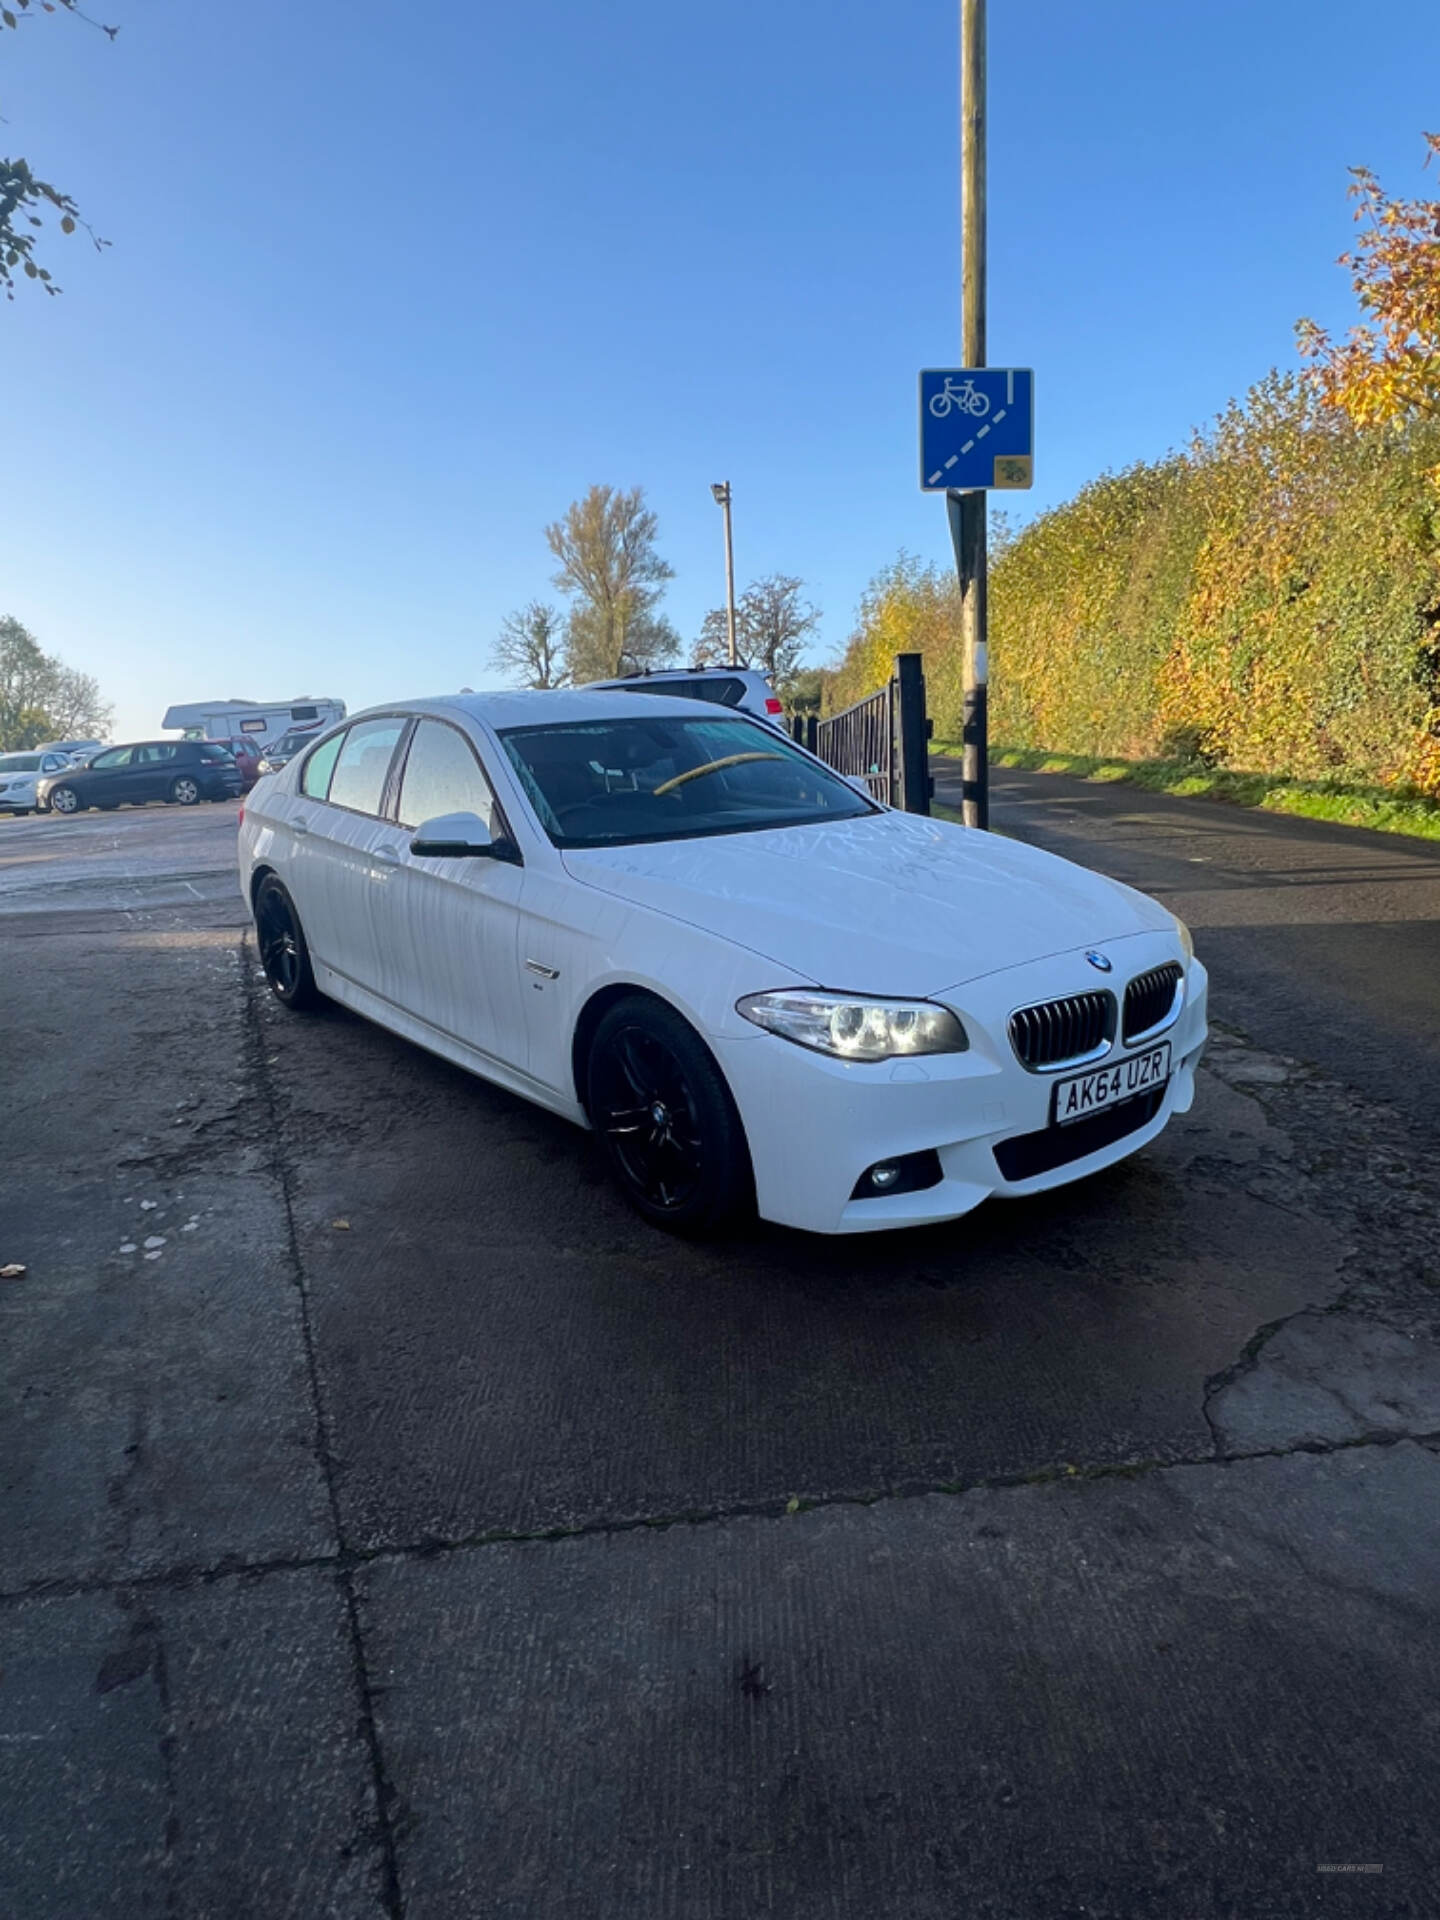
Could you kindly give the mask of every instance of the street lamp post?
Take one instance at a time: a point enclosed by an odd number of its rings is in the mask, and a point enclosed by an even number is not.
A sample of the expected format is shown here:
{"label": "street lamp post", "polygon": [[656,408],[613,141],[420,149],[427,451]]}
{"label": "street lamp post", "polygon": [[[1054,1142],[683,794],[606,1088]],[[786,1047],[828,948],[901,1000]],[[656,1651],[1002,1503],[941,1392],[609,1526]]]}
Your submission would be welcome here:
{"label": "street lamp post", "polygon": [[737,663],[736,622],[730,482],[712,483],[712,496],[723,509],[724,521],[726,563],[728,662],[733,668]]}

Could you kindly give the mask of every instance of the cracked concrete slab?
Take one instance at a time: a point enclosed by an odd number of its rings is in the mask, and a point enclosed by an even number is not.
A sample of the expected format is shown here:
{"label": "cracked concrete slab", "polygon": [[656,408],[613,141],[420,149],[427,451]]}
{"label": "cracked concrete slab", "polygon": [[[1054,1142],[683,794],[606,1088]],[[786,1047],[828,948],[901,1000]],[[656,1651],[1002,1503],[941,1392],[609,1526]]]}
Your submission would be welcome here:
{"label": "cracked concrete slab", "polygon": [[369,1755],[361,1730],[345,1602],[330,1574],[300,1572],[200,1585],[184,1591],[125,1591],[33,1599],[0,1607],[0,1914],[37,1920],[129,1920],[165,1914],[219,1920],[381,1920],[384,1880]]}
{"label": "cracked concrete slab", "polygon": [[1433,1913],[1433,1809],[1440,1795],[1440,1640],[1429,1630],[1440,1585],[1440,1532],[1413,1524],[1440,1501],[1440,1459],[1406,1445],[922,1499],[595,1539],[489,1547],[375,1566],[360,1575],[363,1619],[378,1685],[377,1720],[396,1800],[401,1887],[409,1914],[441,1920],[725,1920],[752,1914],[994,1920],[1345,1913],[1354,1890],[1321,1885],[1320,1863],[1379,1863],[1362,1911],[1418,1920]]}
{"label": "cracked concrete slab", "polygon": [[[1440,1330],[1440,1205],[1394,1072],[1395,1106],[1375,1107],[1301,1057],[1305,1034],[1219,1035],[1200,1104],[1141,1157],[1100,1180],[931,1233],[838,1245],[760,1230],[723,1248],[681,1248],[645,1230],[618,1204],[585,1137],[335,1011],[305,1023],[258,1005],[234,896],[142,909],[100,885],[89,907],[0,913],[11,1021],[0,1022],[0,1070],[26,1118],[0,1163],[0,1218],[30,1273],[0,1295],[0,1588],[18,1571],[61,1592],[0,1603],[0,1913],[370,1916],[408,1915],[929,1917],[1196,1919],[1429,1912],[1436,1855],[1435,1483],[1440,1443],[1349,1444],[1388,1397],[1392,1434],[1426,1415]],[[188,873],[194,827],[137,814],[126,859]],[[1340,1435],[1341,1452],[1219,1462],[1229,1431],[1263,1433]],[[587,1528],[569,1540],[443,1550],[491,1529]],[[359,1635],[344,1611],[355,1553],[375,1552]],[[1405,1348],[1321,1332],[1329,1320],[1416,1336]],[[1216,1008],[1246,977],[1216,948]],[[1375,1880],[1320,1879],[1318,1864],[1366,1861]],[[791,1495],[870,1504],[787,1513]],[[1286,973],[1292,1015],[1309,991],[1303,965]],[[985,1480],[972,1494],[892,1498]],[[1370,1080],[1389,1042],[1370,1031]]]}
{"label": "cracked concrete slab", "polygon": [[[18,969],[7,984],[7,1027],[0,1041],[7,1094],[27,1123],[0,1163],[0,1206],[6,1258],[24,1262],[27,1276],[0,1293],[0,1591],[333,1552],[336,1545],[329,1495],[316,1457],[316,1428],[284,1197],[248,1081],[235,935],[210,934],[160,943],[120,934],[101,944],[56,942],[42,969]],[[72,1038],[55,1024],[65,1006],[86,1008]],[[84,1059],[93,1071],[66,1097],[57,1091]]]}
{"label": "cracked concrete slab", "polygon": [[261,1027],[292,1179],[296,1229],[337,1466],[336,1486],[346,1542],[363,1550],[549,1528],[1017,1474],[1060,1462],[1198,1458],[1213,1444],[1201,1407],[1206,1380],[1233,1360],[1258,1325],[1331,1298],[1341,1285],[1334,1234],[1273,1198],[1261,1175],[1277,1163],[1274,1123],[1250,1100],[1217,1086],[1151,1150],[1107,1176],[1023,1205],[993,1205],[941,1230],[837,1242],[761,1228],[723,1247],[686,1246],[652,1234],[617,1199],[586,1135],[340,1012],[304,1023],[265,1007]]}
{"label": "cracked concrete slab", "polygon": [[1245,1452],[1348,1443],[1385,1436],[1426,1436],[1440,1434],[1440,1346],[1377,1322],[1359,1313],[1309,1313],[1290,1318],[1262,1347],[1251,1364],[1212,1395],[1207,1409],[1223,1452]]}

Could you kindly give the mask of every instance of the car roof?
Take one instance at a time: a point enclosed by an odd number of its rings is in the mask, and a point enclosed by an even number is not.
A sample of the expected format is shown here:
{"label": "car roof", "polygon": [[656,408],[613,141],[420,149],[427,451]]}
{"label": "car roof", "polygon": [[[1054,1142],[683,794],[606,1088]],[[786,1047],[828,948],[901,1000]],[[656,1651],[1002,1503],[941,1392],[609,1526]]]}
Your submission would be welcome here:
{"label": "car roof", "polygon": [[595,687],[617,688],[665,678],[693,679],[711,677],[732,677],[749,675],[761,679],[766,677],[763,669],[738,663],[733,666],[719,663],[687,668],[673,667],[646,669],[630,674],[613,676],[587,685]]}
{"label": "car roof", "polygon": [[[637,707],[626,692],[618,690],[537,690],[525,689],[443,696],[413,700],[398,700],[348,716],[346,725],[398,711],[454,717],[458,713],[480,720],[495,729],[637,717]],[[678,716],[754,720],[751,716],[707,702],[657,695],[644,704],[646,717],[672,712]]]}
{"label": "car roof", "polygon": [[132,750],[138,747],[151,745],[180,746],[198,746],[208,744],[222,744],[218,742],[180,740],[173,738],[143,739],[125,742],[101,743],[103,751]]}

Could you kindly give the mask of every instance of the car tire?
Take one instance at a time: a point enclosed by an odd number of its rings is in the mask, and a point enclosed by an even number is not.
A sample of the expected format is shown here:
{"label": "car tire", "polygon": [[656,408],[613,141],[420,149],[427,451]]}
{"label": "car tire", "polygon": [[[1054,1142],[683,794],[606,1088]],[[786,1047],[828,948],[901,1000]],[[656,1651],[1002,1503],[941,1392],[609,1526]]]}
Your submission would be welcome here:
{"label": "car tire", "polygon": [[198,804],[201,797],[201,790],[198,780],[191,776],[178,776],[171,782],[168,797],[171,801],[182,806],[192,806]]}
{"label": "car tire", "polygon": [[74,787],[62,786],[50,791],[50,810],[67,816],[85,810],[85,804]]}
{"label": "car tire", "polygon": [[261,963],[269,989],[284,1007],[297,1012],[313,1010],[323,998],[316,984],[307,944],[294,902],[281,881],[271,873],[263,879],[255,897],[254,916]]}
{"label": "car tire", "polygon": [[675,1010],[651,996],[637,993],[620,1000],[602,1016],[593,1038],[586,1066],[586,1106],[618,1185],[636,1211],[653,1225],[686,1238],[713,1235],[753,1210],[753,1185],[748,1148],[738,1110],[718,1065],[694,1029]]}

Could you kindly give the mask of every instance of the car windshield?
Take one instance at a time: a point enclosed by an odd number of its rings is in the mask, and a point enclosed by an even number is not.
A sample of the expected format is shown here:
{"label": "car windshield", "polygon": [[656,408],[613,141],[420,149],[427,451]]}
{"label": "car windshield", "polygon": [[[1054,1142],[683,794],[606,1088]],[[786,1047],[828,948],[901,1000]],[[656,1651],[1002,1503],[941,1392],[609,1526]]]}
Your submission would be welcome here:
{"label": "car windshield", "polygon": [[287,733],[266,752],[272,757],[290,757],[299,752],[306,742],[316,737],[314,730],[304,733]]}
{"label": "car windshield", "polygon": [[852,786],[792,746],[774,731],[744,719],[638,717],[503,730],[502,743],[549,837],[558,848],[584,848],[754,831],[854,818],[879,811]]}
{"label": "car windshield", "polygon": [[0,774],[14,774],[38,771],[41,763],[41,756],[37,753],[33,754],[23,753],[0,755]]}

